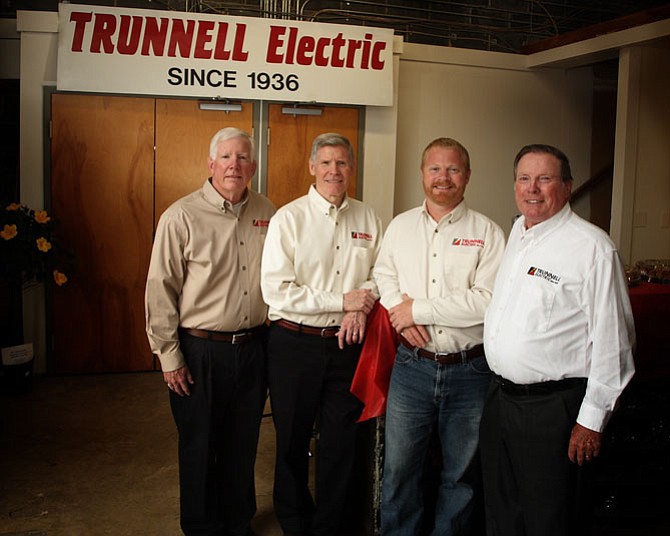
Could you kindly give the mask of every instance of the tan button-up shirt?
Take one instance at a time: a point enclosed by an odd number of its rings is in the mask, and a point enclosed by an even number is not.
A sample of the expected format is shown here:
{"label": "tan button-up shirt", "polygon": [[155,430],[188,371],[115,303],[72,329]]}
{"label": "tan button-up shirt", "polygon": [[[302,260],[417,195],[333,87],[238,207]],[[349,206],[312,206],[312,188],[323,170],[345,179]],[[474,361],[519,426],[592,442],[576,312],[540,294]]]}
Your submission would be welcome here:
{"label": "tan button-up shirt", "polygon": [[201,189],[179,200],[169,207],[161,217],[157,227],[148,275],[145,295],[146,315],[146,328],[151,349],[159,357],[163,371],[172,371],[184,365],[184,359],[179,347],[178,327],[182,327],[218,331],[237,331],[261,325],[266,321],[267,309],[260,292],[260,264],[264,240],[270,219],[276,210],[267,198],[250,190],[237,215],[231,204],[222,197],[207,180]]}

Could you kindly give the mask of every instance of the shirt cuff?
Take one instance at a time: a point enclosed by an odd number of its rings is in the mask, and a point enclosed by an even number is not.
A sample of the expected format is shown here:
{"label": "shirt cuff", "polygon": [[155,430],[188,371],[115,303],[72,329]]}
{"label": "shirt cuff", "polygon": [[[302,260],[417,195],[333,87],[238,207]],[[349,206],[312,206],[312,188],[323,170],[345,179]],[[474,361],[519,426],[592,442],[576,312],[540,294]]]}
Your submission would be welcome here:
{"label": "shirt cuff", "polygon": [[420,300],[414,299],[412,306],[412,314],[415,325],[432,325],[435,323],[433,321],[432,308],[431,304],[429,300]]}
{"label": "shirt cuff", "polygon": [[324,307],[324,311],[329,312],[344,312],[344,295],[341,293],[337,293],[327,292],[323,294]]}
{"label": "shirt cuff", "polygon": [[185,361],[183,355],[181,351],[177,349],[173,351],[165,353],[157,354],[161,364],[161,368],[163,372],[170,372],[179,369],[185,365]]}
{"label": "shirt cuff", "polygon": [[593,406],[584,401],[581,406],[577,419],[577,423],[591,430],[598,432],[603,432],[611,416],[611,412],[609,411],[600,409]]}

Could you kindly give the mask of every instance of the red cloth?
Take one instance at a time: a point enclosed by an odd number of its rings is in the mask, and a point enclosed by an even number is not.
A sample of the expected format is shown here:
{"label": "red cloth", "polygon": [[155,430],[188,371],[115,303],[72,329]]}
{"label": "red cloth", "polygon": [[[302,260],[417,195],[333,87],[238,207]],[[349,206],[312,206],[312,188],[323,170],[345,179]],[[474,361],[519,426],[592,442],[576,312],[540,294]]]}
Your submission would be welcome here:
{"label": "red cloth", "polygon": [[386,398],[390,381],[391,372],[399,342],[399,338],[392,326],[389,319],[388,311],[377,301],[367,320],[366,333],[358,364],[350,390],[365,406],[358,422],[384,415],[386,406]]}
{"label": "red cloth", "polygon": [[636,348],[634,354],[637,380],[647,380],[670,377],[670,285],[644,282],[637,286],[631,288],[629,292],[636,332]]}

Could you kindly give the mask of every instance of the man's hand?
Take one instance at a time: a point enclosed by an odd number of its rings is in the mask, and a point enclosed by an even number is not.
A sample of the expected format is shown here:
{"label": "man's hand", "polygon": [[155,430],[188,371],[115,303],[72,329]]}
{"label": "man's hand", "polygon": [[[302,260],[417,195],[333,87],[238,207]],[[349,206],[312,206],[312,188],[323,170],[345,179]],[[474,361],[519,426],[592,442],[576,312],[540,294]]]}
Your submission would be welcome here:
{"label": "man's hand", "polygon": [[405,329],[415,325],[412,312],[412,307],[414,300],[403,293],[403,301],[389,310],[389,318],[393,327],[399,334]]}
{"label": "man's hand", "polygon": [[355,289],[343,295],[343,310],[346,312],[362,312],[367,316],[372,310],[376,299],[373,293],[368,289]]}
{"label": "man's hand", "polygon": [[425,325],[416,325],[413,318],[412,307],[414,300],[406,294],[402,294],[403,301],[389,310],[389,318],[392,325],[397,332],[404,337],[407,342],[414,346],[423,348],[431,340]]}
{"label": "man's hand", "polygon": [[345,343],[349,345],[362,343],[365,333],[367,316],[361,312],[347,312],[343,317],[340,328],[337,334],[339,348],[343,349]]}
{"label": "man's hand", "polygon": [[194,382],[189,369],[185,364],[184,366],[173,371],[163,372],[164,379],[169,389],[171,390],[180,396],[190,396],[190,392],[189,385],[192,385]]}
{"label": "man's hand", "polygon": [[405,340],[413,346],[421,348],[424,348],[430,340],[430,336],[425,326],[421,325],[414,325],[401,331],[400,334]]}
{"label": "man's hand", "polygon": [[584,462],[588,462],[599,455],[601,446],[601,440],[602,434],[598,432],[589,429],[581,425],[576,423],[572,429],[569,443],[568,454],[569,458],[572,462],[582,466]]}

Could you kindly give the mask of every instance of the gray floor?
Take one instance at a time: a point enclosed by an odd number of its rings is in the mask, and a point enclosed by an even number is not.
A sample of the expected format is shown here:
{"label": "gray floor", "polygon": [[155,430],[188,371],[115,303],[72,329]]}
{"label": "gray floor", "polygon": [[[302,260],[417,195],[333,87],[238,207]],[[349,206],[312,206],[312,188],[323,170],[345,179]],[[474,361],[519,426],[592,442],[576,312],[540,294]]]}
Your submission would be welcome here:
{"label": "gray floor", "polygon": [[[0,396],[0,536],[179,536],[176,432],[168,406],[167,393],[160,372],[93,376],[35,377],[32,392],[18,396]],[[595,536],[657,536],[670,534],[670,516],[666,515],[669,495],[667,482],[670,441],[667,425],[670,421],[670,384],[665,382],[657,386],[645,384],[622,399],[621,407],[609,425],[609,455],[604,456],[599,490],[608,492],[599,508],[600,515],[591,534]],[[252,525],[258,536],[280,536],[281,532],[273,514],[271,494],[274,465],[274,433],[272,418],[263,418],[256,468],[256,482],[258,511]],[[363,477],[356,485],[367,494],[363,503],[371,503],[373,470],[368,461],[357,473]],[[373,534],[369,511],[363,523],[367,527],[342,536]]]}
{"label": "gray floor", "polygon": [[[0,536],[154,535],[168,536],[179,535],[176,433],[169,410],[166,390],[160,373],[64,377],[35,377],[32,392],[24,395],[0,398]],[[270,416],[263,419],[256,471],[258,512],[252,526],[259,536],[282,535],[272,511],[271,489],[274,451],[274,431]]]}

